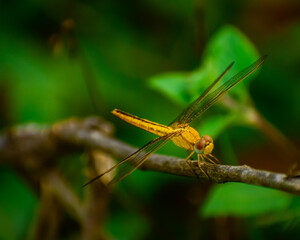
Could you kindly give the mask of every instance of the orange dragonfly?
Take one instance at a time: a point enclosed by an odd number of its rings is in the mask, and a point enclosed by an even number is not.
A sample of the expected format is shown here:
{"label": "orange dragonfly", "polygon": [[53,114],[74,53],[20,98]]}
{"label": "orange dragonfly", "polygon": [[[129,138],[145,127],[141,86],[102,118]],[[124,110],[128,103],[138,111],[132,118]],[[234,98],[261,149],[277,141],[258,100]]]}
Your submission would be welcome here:
{"label": "orange dragonfly", "polygon": [[233,61],[227,68],[210,86],[175,119],[172,123],[167,126],[146,120],[117,109],[113,109],[112,113],[121,119],[137,127],[159,136],[159,137],[151,141],[116,165],[94,178],[84,185],[85,186],[93,182],[109,172],[120,166],[120,170],[111,181],[109,185],[117,182],[129,175],[147,160],[149,156],[171,140],[178,146],[185,149],[190,153],[185,160],[190,167],[192,169],[188,161],[195,152],[198,158],[198,164],[203,173],[207,176],[201,167],[200,162],[206,162],[205,159],[213,163],[215,163],[212,159],[219,161],[211,154],[214,148],[213,139],[207,135],[202,136],[193,128],[188,125],[203,113],[216,102],[219,98],[236,85],[255,71],[264,61],[266,56],[260,58],[254,63],[235,75],[219,87],[213,91],[211,91],[230,69],[234,63]]}

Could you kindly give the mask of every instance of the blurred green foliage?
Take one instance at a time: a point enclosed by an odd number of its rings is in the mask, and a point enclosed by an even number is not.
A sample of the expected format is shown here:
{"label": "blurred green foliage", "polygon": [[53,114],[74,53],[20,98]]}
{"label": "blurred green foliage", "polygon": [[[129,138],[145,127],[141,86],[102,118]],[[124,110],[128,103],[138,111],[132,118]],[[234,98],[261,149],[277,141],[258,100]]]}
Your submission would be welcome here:
{"label": "blurred green foliage", "polygon": [[[177,101],[186,105],[199,96],[209,85],[216,78],[226,69],[233,60],[237,60],[236,63],[225,77],[220,81],[219,86],[228,80],[228,75],[233,76],[254,62],[259,56],[256,49],[246,37],[238,30],[231,26],[226,26],[220,29],[212,38],[205,49],[202,59],[202,64],[197,69],[190,73],[165,73],[161,75],[155,76],[150,79],[150,85],[167,96],[169,96],[172,100]],[[235,123],[240,124],[242,120],[242,113],[239,118],[232,113],[227,114],[217,115],[211,117],[206,121],[202,122],[200,132],[208,132],[212,137],[216,137],[229,125]],[[239,97],[237,100],[240,104],[247,99],[248,94],[246,88],[243,86],[244,82],[248,82],[250,78],[248,78],[231,90],[229,94],[238,93]]]}
{"label": "blurred green foliage", "polygon": [[[270,55],[255,78],[246,80],[229,92],[242,105],[252,99],[263,115],[290,139],[297,139],[300,131],[300,74],[299,70],[300,54],[300,18],[292,13],[300,7],[292,1],[279,1],[274,5],[268,1],[242,1],[233,0],[226,2],[218,0],[206,1],[78,1],[56,0],[51,2],[29,1],[7,2],[2,4],[0,20],[0,120],[1,128],[29,122],[48,124],[73,116],[86,116],[92,114],[99,114],[115,124],[117,137],[133,145],[141,146],[152,138],[150,134],[131,126],[111,116],[110,111],[117,108],[150,120],[166,124],[170,123],[191,100],[195,98],[234,60],[235,64],[224,81],[265,54]],[[299,233],[300,201],[298,197],[272,190],[239,184],[228,184],[215,186],[201,185],[190,179],[157,173],[137,172],[123,181],[116,189],[116,194],[122,196],[125,205],[113,200],[110,208],[111,214],[107,221],[107,230],[118,239],[160,239],[167,236],[177,239],[209,238],[215,236],[215,231],[225,231],[214,224],[221,217],[233,217],[243,225],[240,236],[247,235],[249,239],[269,239],[293,236]],[[224,162],[236,161],[245,163],[243,156],[250,155],[265,168],[276,165],[279,172],[287,163],[267,156],[262,157],[257,154],[258,149],[265,151],[267,139],[259,132],[246,124],[239,113],[226,109],[219,104],[194,123],[199,132],[212,135],[215,139],[217,156]],[[38,195],[10,168],[1,165],[1,177],[3,186],[0,199],[0,239],[23,239],[33,227],[38,207]],[[73,155],[62,168],[68,182],[73,182],[78,193],[83,176],[83,158]],[[186,156],[186,152],[169,143],[161,152],[182,157]],[[241,225],[228,224],[227,228],[236,228]],[[86,81],[92,88],[90,93],[87,88]],[[94,110],[91,96],[98,110]],[[272,152],[277,150],[270,142]]]}
{"label": "blurred green foliage", "polygon": [[[236,61],[229,74],[234,75],[258,59],[259,55],[253,45],[239,30],[232,26],[227,25],[222,28],[214,35],[212,37],[204,51],[202,58],[201,64],[197,69],[192,72],[182,73],[181,72],[175,73],[165,73],[155,76],[150,79],[150,85],[172,99],[181,103],[188,104],[205,90],[211,82],[210,80],[215,79],[226,69],[232,61]],[[237,91],[237,89],[241,88],[241,84],[240,84],[231,91]],[[223,83],[229,79],[227,75],[222,81]],[[246,90],[245,90],[239,95],[246,95]]]}
{"label": "blurred green foliage", "polygon": [[227,216],[249,217],[253,217],[263,215],[272,212],[282,212],[286,210],[291,205],[292,196],[286,193],[271,189],[238,183],[229,183],[227,184],[214,186],[210,193],[207,199],[207,203],[203,207],[201,214],[206,217]]}
{"label": "blurred green foliage", "polygon": [[38,206],[38,200],[34,193],[25,187],[21,179],[17,176],[12,174],[11,170],[6,167],[2,167],[0,171],[0,178],[2,183],[4,183],[1,189],[0,207],[0,217],[1,221],[0,234],[0,239],[21,239],[29,233],[29,227],[32,227],[32,222],[30,221],[33,217],[35,210]]}

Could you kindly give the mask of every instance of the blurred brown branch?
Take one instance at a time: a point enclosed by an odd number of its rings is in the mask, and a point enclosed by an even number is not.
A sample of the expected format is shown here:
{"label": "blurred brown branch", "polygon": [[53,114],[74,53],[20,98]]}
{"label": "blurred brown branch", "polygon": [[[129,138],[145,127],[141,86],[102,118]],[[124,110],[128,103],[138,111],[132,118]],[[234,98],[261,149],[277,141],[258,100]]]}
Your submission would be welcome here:
{"label": "blurred brown branch", "polygon": [[[80,225],[81,239],[91,240],[94,239],[106,239],[107,234],[102,227],[107,209],[108,197],[108,193],[104,186],[94,185],[89,188],[84,189],[84,199],[80,199],[68,182],[63,177],[56,168],[56,162],[59,157],[84,149],[80,145],[60,140],[57,136],[53,135],[53,131],[51,127],[44,127],[34,124],[28,124],[28,125],[11,128],[7,130],[0,135],[0,163],[4,163],[11,164],[39,195],[41,200],[41,204],[39,210],[32,235],[32,239],[55,239],[58,234],[60,222],[66,212]],[[97,118],[97,123],[98,131],[105,135],[109,135],[112,131],[111,125]],[[91,128],[95,119],[91,118],[83,121],[72,119],[67,122],[79,124],[80,122],[86,124],[83,127]],[[88,172],[96,172],[92,164],[92,158],[87,168]],[[68,123],[64,121],[62,124]]]}
{"label": "blurred brown branch", "polygon": [[[137,149],[111,137],[112,129],[111,125],[99,118],[93,117],[83,119],[71,119],[61,122],[59,122],[48,128],[42,128],[36,125],[30,125],[23,127],[13,128],[5,132],[0,135],[0,160],[16,164],[21,163],[26,167],[31,169],[45,169],[44,164],[48,165],[53,163],[53,159],[63,155],[83,148],[88,149],[97,148],[115,157],[120,159],[124,158]],[[268,187],[285,191],[296,194],[300,194],[300,178],[287,178],[287,175],[254,169],[247,166],[233,166],[206,164],[202,163],[202,167],[210,177],[210,180],[218,183],[233,182],[239,182]],[[158,154],[154,154],[142,165],[142,170],[150,170],[164,172],[184,176],[195,177],[183,159]],[[191,163],[197,173],[203,180],[207,179],[198,168],[196,160]]]}

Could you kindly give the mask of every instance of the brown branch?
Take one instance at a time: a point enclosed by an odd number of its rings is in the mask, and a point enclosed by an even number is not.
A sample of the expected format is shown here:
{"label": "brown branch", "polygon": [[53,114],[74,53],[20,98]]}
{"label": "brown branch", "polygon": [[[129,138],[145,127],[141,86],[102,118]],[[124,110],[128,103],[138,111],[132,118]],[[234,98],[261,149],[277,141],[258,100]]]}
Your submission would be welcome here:
{"label": "brown branch", "polygon": [[84,204],[79,200],[78,196],[73,192],[68,184],[59,173],[55,170],[51,170],[46,176],[42,178],[42,185],[46,186],[48,191],[46,192],[50,192],[56,197],[56,201],[60,201],[58,202],[67,209],[68,209],[68,213],[75,219],[79,222],[82,223],[84,222],[85,218]]}
{"label": "brown branch", "polygon": [[[41,184],[46,191],[44,191],[44,195],[47,194],[53,197],[53,200],[55,200],[58,206],[62,206],[66,209],[70,216],[77,220],[81,226],[82,239],[106,239],[103,235],[103,228],[102,230],[104,214],[107,208],[108,195],[104,193],[108,192],[99,190],[99,185],[93,186],[93,189],[88,189],[87,193],[87,197],[84,202],[81,201],[68,184],[58,172],[52,169],[43,179],[42,184]],[[52,208],[45,209],[52,212]],[[35,238],[40,240],[41,238]],[[47,214],[50,215],[49,211]],[[42,230],[44,229],[38,228]]]}
{"label": "brown branch", "polygon": [[[107,233],[106,233],[104,225],[106,214],[108,210],[109,198],[109,193],[106,188],[104,184],[92,184],[89,188],[85,188],[86,192],[85,197],[85,219],[84,223],[82,227],[82,239],[86,240],[93,239],[108,239]],[[102,163],[100,172],[105,171],[101,168],[109,163],[113,163],[112,157],[106,154],[101,151],[92,149],[93,150],[86,152],[89,159],[89,163],[87,168],[90,175],[94,176],[97,174],[97,170],[98,162]]]}
{"label": "brown branch", "polygon": [[40,191],[40,204],[38,216],[35,226],[33,234],[31,238],[35,240],[44,239],[46,240],[57,239],[60,225],[62,221],[63,216],[62,211],[63,207],[62,206],[53,193],[49,188],[49,184],[45,181],[41,184]]}
{"label": "brown branch", "polygon": [[[121,159],[138,150],[107,135],[111,130],[107,124],[98,118],[88,118],[82,120],[76,119],[72,119],[55,124],[51,129],[44,130],[44,142],[52,141],[51,149],[56,155],[61,155],[65,152],[61,144],[70,146],[74,149],[81,148],[100,148],[101,150],[110,154],[117,158]],[[218,183],[233,182],[239,182],[268,187],[285,191],[296,194],[300,194],[300,178],[287,178],[286,174],[275,173],[254,169],[247,166],[233,166],[206,164],[202,164],[202,167],[209,176],[210,180]],[[151,170],[191,177],[195,177],[183,159],[157,154],[153,154],[142,166],[142,170]],[[4,152],[14,146],[17,150],[20,146],[15,142],[11,142],[7,143],[5,140],[7,137],[5,133],[0,136],[0,155],[5,156]],[[26,150],[26,146],[22,146],[23,157],[27,155],[35,155],[31,151],[36,148],[31,146]],[[204,180],[208,180],[198,168],[197,163],[193,161],[192,164],[196,172]],[[48,143],[44,146],[38,142],[39,148],[38,154],[49,151]],[[40,139],[43,134],[41,130],[32,128],[31,137],[39,136]],[[13,139],[22,138],[22,128],[15,132]],[[11,160],[14,158],[14,154],[8,155]],[[10,150],[10,153],[15,151]],[[15,154],[17,158],[18,154]]]}

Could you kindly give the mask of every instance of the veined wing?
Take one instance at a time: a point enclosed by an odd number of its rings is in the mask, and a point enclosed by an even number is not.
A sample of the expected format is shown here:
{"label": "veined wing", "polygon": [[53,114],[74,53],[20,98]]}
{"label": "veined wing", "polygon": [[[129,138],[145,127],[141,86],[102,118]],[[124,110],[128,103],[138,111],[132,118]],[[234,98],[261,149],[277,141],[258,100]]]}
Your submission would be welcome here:
{"label": "veined wing", "polygon": [[118,172],[114,177],[109,184],[110,185],[111,185],[121,180],[132,173],[132,172],[144,163],[150,155],[156,151],[169,141],[174,136],[179,133],[177,132],[173,132],[171,133],[155,139],[151,141],[145,145],[137,151],[119,163],[114,166],[103,173],[92,179],[88,182],[82,186],[85,186],[91,183],[100,178],[107,173],[111,171],[120,166],[120,168]]}
{"label": "veined wing", "polygon": [[206,89],[196,100],[185,109],[182,112],[169,126],[176,125],[174,124],[178,125],[186,123],[186,122],[188,118],[193,112],[194,110],[197,106],[207,95],[218,82],[222,79],[232,66],[233,66],[234,62],[232,62],[222,74]]}
{"label": "veined wing", "polygon": [[230,68],[233,65],[231,64],[219,78],[213,82],[207,90],[197,99],[186,109],[176,119],[171,125],[178,124],[186,124],[192,122],[196,118],[203,113],[210,107],[222,96],[228,91],[236,85],[255,71],[265,60],[266,56],[263,56],[251,65],[235,75],[217,89],[210,93],[212,89],[227,72]]}

